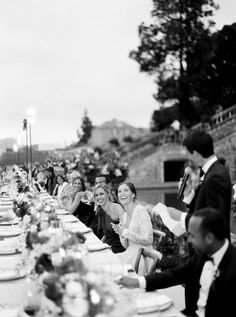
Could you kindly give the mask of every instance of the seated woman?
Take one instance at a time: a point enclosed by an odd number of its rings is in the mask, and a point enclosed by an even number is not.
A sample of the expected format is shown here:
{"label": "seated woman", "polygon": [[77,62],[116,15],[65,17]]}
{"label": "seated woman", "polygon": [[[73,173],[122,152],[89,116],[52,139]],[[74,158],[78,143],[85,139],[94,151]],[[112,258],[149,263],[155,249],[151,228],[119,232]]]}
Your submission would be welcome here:
{"label": "seated woman", "polygon": [[[124,213],[122,222],[118,225],[116,224],[112,226],[115,232],[119,234],[122,245],[127,249],[119,255],[123,263],[132,265],[134,267],[135,262],[139,248],[144,247],[148,247],[152,248],[153,238],[153,230],[151,220],[149,215],[147,211],[144,207],[140,205],[135,203],[136,195],[136,191],[135,187],[132,183],[128,182],[122,182],[117,189],[117,195],[120,202],[123,206],[126,212]],[[148,260],[144,262],[143,258],[139,266],[139,270],[138,274],[143,275],[147,273],[150,264]]]}
{"label": "seated woman", "polygon": [[93,201],[89,200],[88,197],[89,193],[86,189],[83,178],[81,177],[77,177],[73,179],[72,185],[73,191],[71,197],[70,202],[67,208],[68,212],[74,215],[75,216],[87,226],[91,228],[95,231],[96,231],[96,219],[94,211],[94,205]]}
{"label": "seated woman", "polygon": [[56,177],[56,182],[57,184],[53,192],[53,196],[59,201],[61,200],[61,196],[63,189],[69,184],[66,181],[64,176],[60,174],[59,173]]}
{"label": "seated woman", "polygon": [[119,236],[112,228],[112,224],[118,224],[123,217],[124,213],[124,210],[120,204],[115,203],[111,202],[110,197],[110,191],[108,185],[104,183],[100,183],[95,186],[93,191],[95,204],[98,206],[97,212],[98,222],[98,231],[101,227],[103,234],[102,241],[107,244],[111,246],[112,251],[115,253],[122,252],[125,250],[121,244]]}

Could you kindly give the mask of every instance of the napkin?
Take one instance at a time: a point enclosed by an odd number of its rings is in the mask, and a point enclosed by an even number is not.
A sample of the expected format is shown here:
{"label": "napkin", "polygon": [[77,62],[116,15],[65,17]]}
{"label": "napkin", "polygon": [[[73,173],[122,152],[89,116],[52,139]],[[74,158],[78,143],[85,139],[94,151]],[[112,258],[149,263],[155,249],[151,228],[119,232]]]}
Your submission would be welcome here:
{"label": "napkin", "polygon": [[1,245],[0,243],[0,255],[3,254],[11,254],[20,253],[21,251],[14,246],[10,245]]}
{"label": "napkin", "polygon": [[5,308],[1,309],[0,310],[0,316],[9,317],[17,317],[18,315],[18,310],[15,308],[8,308],[4,309]]}
{"label": "napkin", "polygon": [[0,271],[0,280],[2,281],[20,278],[25,276],[26,275],[22,272],[18,274],[14,269],[8,269],[10,270],[6,270]]}
{"label": "napkin", "polygon": [[101,243],[97,244],[95,243],[93,244],[88,244],[87,246],[87,250],[90,252],[98,251],[108,249],[111,247],[107,244]]}
{"label": "napkin", "polygon": [[68,214],[68,211],[67,211],[63,209],[56,209],[55,213],[56,211],[56,214],[60,215],[64,215]]}
{"label": "napkin", "polygon": [[137,312],[140,314],[144,313],[148,313],[156,311],[160,311],[164,310],[168,308],[172,305],[173,301],[169,297],[164,294],[158,294],[160,293],[153,294],[149,294],[146,297],[147,293],[145,294],[139,294],[137,298],[136,297],[136,302]]}
{"label": "napkin", "polygon": [[19,228],[10,228],[10,230],[0,230],[0,236],[7,237],[20,235],[21,232]]}
{"label": "napkin", "polygon": [[167,210],[167,206],[162,203],[159,203],[153,207],[152,211],[157,214],[162,218],[163,223],[167,226],[170,231],[174,233],[177,237],[181,235],[186,232],[185,228],[183,228],[180,221],[175,221],[177,220],[172,219]]}

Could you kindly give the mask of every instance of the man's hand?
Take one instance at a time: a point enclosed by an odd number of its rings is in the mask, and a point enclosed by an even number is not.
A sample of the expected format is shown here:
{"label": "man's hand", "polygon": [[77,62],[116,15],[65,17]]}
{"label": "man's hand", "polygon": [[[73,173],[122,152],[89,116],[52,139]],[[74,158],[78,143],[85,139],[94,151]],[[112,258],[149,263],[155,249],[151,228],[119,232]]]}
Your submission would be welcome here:
{"label": "man's hand", "polygon": [[172,219],[177,220],[175,221],[180,221],[181,219],[181,217],[182,211],[179,210],[175,208],[169,207],[167,207],[167,210]]}
{"label": "man's hand", "polygon": [[118,284],[123,286],[127,288],[139,288],[139,283],[138,279],[129,277],[130,276],[121,276],[123,277],[119,277],[116,281]]}

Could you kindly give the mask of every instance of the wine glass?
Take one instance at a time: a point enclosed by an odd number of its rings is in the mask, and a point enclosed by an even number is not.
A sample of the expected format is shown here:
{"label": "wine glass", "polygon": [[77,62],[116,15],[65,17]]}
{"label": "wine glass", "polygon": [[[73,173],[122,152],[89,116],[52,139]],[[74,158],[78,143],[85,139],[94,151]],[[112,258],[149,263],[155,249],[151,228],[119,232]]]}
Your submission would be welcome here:
{"label": "wine glass", "polygon": [[26,292],[24,293],[23,302],[23,308],[24,312],[30,316],[36,316],[39,311],[41,307],[41,294],[36,282],[34,279],[27,277],[26,282]]}

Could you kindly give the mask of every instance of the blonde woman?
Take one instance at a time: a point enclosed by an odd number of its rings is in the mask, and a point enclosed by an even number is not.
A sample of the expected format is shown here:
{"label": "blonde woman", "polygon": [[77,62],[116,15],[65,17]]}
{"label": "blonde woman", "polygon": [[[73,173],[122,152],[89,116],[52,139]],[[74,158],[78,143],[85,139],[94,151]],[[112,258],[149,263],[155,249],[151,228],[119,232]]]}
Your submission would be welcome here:
{"label": "blonde woman", "polygon": [[112,202],[110,199],[110,190],[107,184],[103,183],[100,183],[95,186],[93,193],[94,193],[94,200],[97,206],[98,206],[97,210],[98,224],[98,229],[101,229],[103,234],[102,241],[107,244],[111,246],[112,251],[115,253],[122,252],[125,250],[122,245],[120,241],[119,235],[113,230],[112,225],[117,224],[122,220],[124,214],[124,210],[120,204]]}

